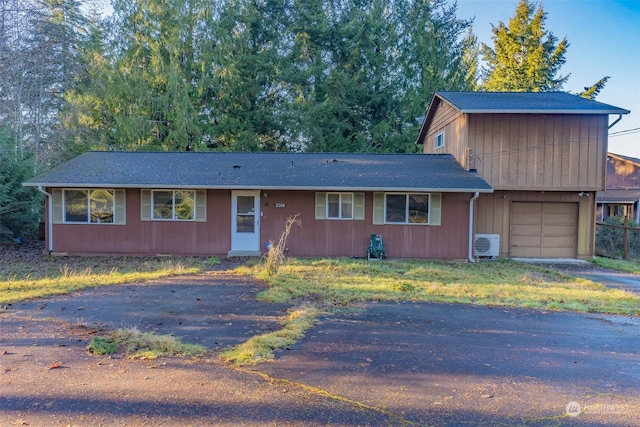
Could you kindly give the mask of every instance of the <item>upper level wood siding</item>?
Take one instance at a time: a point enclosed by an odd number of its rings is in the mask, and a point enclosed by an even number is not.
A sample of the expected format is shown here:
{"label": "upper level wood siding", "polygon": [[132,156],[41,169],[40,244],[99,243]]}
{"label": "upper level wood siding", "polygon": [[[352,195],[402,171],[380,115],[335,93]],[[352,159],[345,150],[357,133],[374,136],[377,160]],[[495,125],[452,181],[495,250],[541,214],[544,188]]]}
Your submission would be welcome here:
{"label": "upper level wood siding", "polygon": [[[530,114],[464,114],[445,102],[439,102],[431,116],[422,144],[424,153],[450,153],[467,169],[475,169],[495,190],[572,191],[597,191],[603,189],[605,184],[607,145],[608,115]],[[443,130],[445,134],[445,146],[436,150],[434,144],[434,137]]]}

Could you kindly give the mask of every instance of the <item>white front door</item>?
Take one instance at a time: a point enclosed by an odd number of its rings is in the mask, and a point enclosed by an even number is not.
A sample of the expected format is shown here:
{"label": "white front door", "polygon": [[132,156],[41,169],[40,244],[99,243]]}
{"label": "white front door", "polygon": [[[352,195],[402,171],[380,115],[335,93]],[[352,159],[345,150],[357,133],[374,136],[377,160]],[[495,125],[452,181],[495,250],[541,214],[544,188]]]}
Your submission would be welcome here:
{"label": "white front door", "polygon": [[257,256],[261,255],[260,248],[260,191],[232,191],[231,240],[231,250],[228,256]]}

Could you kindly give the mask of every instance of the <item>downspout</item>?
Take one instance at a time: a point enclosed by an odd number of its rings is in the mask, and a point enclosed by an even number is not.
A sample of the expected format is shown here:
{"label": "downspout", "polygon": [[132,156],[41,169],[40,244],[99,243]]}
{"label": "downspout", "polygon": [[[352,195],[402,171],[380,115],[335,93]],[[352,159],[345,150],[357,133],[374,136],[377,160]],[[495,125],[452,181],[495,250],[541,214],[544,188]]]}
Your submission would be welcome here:
{"label": "downspout", "polygon": [[622,114],[619,114],[618,118],[611,124],[608,127],[608,129],[610,129],[622,119]]}
{"label": "downspout", "polygon": [[50,255],[53,251],[53,204],[52,195],[44,190],[42,186],[38,186],[38,190],[46,196],[48,200],[48,218],[47,222],[48,230],[48,252]]}
{"label": "downspout", "polygon": [[475,200],[479,197],[479,192],[476,191],[474,195],[470,200],[469,215],[469,231],[468,254],[468,260],[473,263],[475,262],[473,255],[473,231],[474,209],[474,204]]}

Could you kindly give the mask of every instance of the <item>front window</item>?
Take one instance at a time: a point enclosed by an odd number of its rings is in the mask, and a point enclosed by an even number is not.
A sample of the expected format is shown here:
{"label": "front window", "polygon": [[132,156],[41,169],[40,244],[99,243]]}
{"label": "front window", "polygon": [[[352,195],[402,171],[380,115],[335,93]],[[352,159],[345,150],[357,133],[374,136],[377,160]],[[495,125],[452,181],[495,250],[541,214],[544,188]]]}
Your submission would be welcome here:
{"label": "front window", "polygon": [[64,221],[70,223],[114,223],[114,190],[100,189],[94,190],[64,190]]}
{"label": "front window", "polygon": [[385,207],[385,223],[410,224],[429,224],[429,193],[410,193],[408,194],[386,194]]}
{"label": "front window", "polygon": [[353,219],[353,193],[327,193],[327,219]]}
{"label": "front window", "polygon": [[153,212],[153,219],[158,220],[195,220],[194,209],[195,191],[187,190],[162,190],[153,192],[152,208]]}

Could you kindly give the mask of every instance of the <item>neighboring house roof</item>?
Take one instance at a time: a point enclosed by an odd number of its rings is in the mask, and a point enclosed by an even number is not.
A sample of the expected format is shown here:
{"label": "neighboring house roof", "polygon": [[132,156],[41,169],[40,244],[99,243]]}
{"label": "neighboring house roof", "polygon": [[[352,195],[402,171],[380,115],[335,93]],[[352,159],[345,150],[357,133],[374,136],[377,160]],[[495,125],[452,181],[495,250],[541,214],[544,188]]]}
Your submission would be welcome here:
{"label": "neighboring house roof", "polygon": [[606,154],[610,157],[616,158],[620,160],[628,162],[633,163],[636,165],[640,166],[640,159],[627,156],[613,153],[610,152]]}
{"label": "neighboring house roof", "polygon": [[87,152],[23,184],[27,186],[97,188],[175,188],[268,189],[345,191],[351,190],[386,191],[491,192],[491,186],[476,173],[464,170],[452,155],[444,154],[433,155],[419,154],[282,153],[259,152],[229,153],[225,152]]}
{"label": "neighboring house roof", "polygon": [[508,113],[515,114],[519,113],[538,114],[627,114],[631,111],[564,92],[438,92],[433,96],[447,101],[463,113]]}
{"label": "neighboring house roof", "polygon": [[598,192],[597,197],[597,203],[627,204],[631,204],[636,202],[640,200],[640,189],[623,189],[619,190],[607,190]]}

